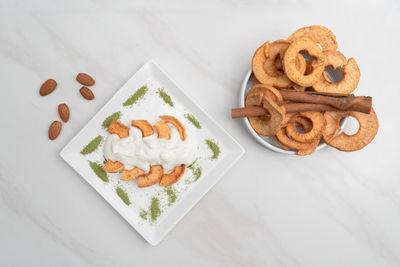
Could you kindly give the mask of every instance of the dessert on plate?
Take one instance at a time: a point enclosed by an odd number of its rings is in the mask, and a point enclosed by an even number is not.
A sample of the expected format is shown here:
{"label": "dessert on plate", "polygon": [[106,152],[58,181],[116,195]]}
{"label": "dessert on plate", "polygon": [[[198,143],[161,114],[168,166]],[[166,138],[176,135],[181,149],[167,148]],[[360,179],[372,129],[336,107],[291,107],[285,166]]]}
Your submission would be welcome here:
{"label": "dessert on plate", "polygon": [[131,127],[126,126],[120,122],[115,120],[111,122],[108,128],[110,135],[106,138],[103,150],[103,155],[107,161],[102,170],[111,173],[122,172],[121,180],[126,181],[131,181],[137,179],[138,187],[147,187],[155,184],[159,182],[160,186],[169,186],[177,182],[184,174],[187,166],[196,160],[197,150],[197,145],[192,134],[187,134],[185,128],[177,118],[169,115],[163,115],[153,126],[146,120],[131,120]]}

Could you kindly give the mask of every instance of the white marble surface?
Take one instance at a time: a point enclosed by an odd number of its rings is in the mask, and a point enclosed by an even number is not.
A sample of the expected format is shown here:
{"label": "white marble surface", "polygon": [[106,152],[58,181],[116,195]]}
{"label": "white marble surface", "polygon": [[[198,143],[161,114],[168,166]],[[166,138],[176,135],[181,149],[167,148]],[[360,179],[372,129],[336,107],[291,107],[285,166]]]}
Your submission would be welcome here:
{"label": "white marble surface", "polygon": [[[193,1],[97,1],[91,0],[69,1],[8,1],[0,0],[0,114],[1,122],[0,155],[0,266],[336,266],[400,266],[400,174],[398,132],[400,123],[397,98],[400,94],[398,74],[400,31],[400,5],[398,1],[332,1],[315,3],[305,0],[265,1],[249,0]],[[59,151],[87,122],[133,73],[149,59],[154,59],[203,107],[246,148],[247,152],[240,162],[221,180],[157,247],[150,246],[82,179],[58,155]],[[237,102],[238,89],[255,49],[266,40],[285,38],[300,26],[322,24],[334,30],[344,55],[357,58],[362,73],[358,94],[374,96],[374,106],[380,118],[380,130],[372,144],[360,152],[345,153],[329,148],[307,157],[284,156],[267,150],[253,141],[240,122],[229,119],[230,110]],[[58,118],[56,111],[59,102],[67,102],[72,109],[71,119],[58,139],[51,143],[47,138],[47,129],[50,122]],[[74,78],[77,72],[88,72],[96,78],[95,101],[88,102],[81,98]],[[40,97],[37,89],[47,77],[54,77],[59,83],[57,90],[47,97]]]}

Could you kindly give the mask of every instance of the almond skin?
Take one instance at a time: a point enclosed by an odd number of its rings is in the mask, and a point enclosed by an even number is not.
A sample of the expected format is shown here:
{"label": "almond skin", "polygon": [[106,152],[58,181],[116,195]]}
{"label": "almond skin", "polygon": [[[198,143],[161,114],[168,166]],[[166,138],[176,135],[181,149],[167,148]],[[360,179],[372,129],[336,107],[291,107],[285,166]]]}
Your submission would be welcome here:
{"label": "almond skin", "polygon": [[58,112],[60,117],[63,122],[68,122],[70,114],[70,112],[68,107],[64,102],[63,104],[59,104],[58,108]]}
{"label": "almond skin", "polygon": [[82,87],[80,90],[81,95],[86,99],[89,100],[93,100],[95,96],[94,95],[92,91],[88,88],[86,87]]}
{"label": "almond skin", "polygon": [[49,135],[49,139],[52,140],[56,139],[59,135],[61,131],[62,127],[62,125],[60,121],[55,121],[50,125],[48,135]]}
{"label": "almond skin", "polygon": [[56,89],[57,83],[54,79],[48,79],[41,85],[40,90],[39,92],[41,96],[45,96],[51,93]]}
{"label": "almond skin", "polygon": [[95,80],[89,75],[85,73],[79,73],[76,78],[76,79],[80,84],[88,86],[93,86],[95,84]]}

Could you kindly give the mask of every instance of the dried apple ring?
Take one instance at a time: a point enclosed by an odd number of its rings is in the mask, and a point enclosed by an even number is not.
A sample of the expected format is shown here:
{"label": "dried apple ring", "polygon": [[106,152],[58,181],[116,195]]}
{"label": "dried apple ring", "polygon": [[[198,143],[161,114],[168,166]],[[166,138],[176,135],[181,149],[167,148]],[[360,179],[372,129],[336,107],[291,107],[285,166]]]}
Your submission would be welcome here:
{"label": "dried apple ring", "polygon": [[316,43],[320,44],[324,51],[331,50],[336,50],[338,46],[336,39],[336,37],[328,28],[318,25],[312,25],[314,26],[310,26],[301,28],[288,37],[288,41],[292,42],[300,38],[305,37],[310,39]]}
{"label": "dried apple ring", "polygon": [[274,77],[266,73],[264,67],[265,62],[267,58],[266,59],[265,52],[265,45],[263,45],[257,49],[253,57],[252,62],[252,69],[255,76],[257,80],[264,84],[266,84],[282,88],[283,87],[288,87],[291,83],[291,82],[286,75],[282,75],[277,77]]}
{"label": "dried apple ring", "polygon": [[158,121],[153,125],[157,132],[158,136],[158,138],[169,139],[170,139],[170,129],[168,125],[163,121]]}
{"label": "dried apple ring", "polygon": [[308,143],[302,143],[294,140],[287,136],[286,129],[286,127],[282,127],[277,133],[275,137],[278,143],[282,146],[292,149],[297,150],[297,155],[308,155],[315,151],[315,150],[318,146],[320,142],[320,136],[316,137],[315,139]]}
{"label": "dried apple ring", "polygon": [[142,132],[142,136],[145,137],[149,136],[155,133],[153,128],[147,120],[132,120],[131,125],[138,128]]}
{"label": "dried apple ring", "polygon": [[151,167],[150,165],[150,170],[148,173],[143,175],[139,177],[137,184],[138,184],[138,187],[147,187],[153,185],[159,181],[162,177],[164,173],[162,165],[152,165]]}
{"label": "dried apple ring", "polygon": [[[264,69],[265,71],[268,75],[276,77],[280,76],[285,75],[284,73],[279,70],[276,66],[276,61],[279,57],[279,59],[283,58],[283,56],[290,44],[288,41],[284,40],[279,40],[272,43],[269,48],[269,55],[264,64]],[[296,62],[296,65],[299,71],[299,72],[304,73],[304,72],[306,68],[306,62],[304,58],[301,54],[298,54],[298,58]]]}
{"label": "dried apple ring", "polygon": [[103,169],[105,172],[114,173],[120,172],[124,170],[124,166],[121,162],[117,161],[113,161],[109,159],[108,159],[105,165],[104,165]]}
{"label": "dried apple ring", "polygon": [[[307,132],[311,130],[312,126],[312,122],[308,119],[300,116],[296,116],[295,121],[293,122],[288,122],[288,124],[290,123],[294,123],[296,127],[299,126],[303,128],[305,132]],[[290,148],[279,141],[277,137],[275,136],[274,138],[277,143],[285,150],[290,150]]]}
{"label": "dried apple ring", "polygon": [[[325,112],[324,116],[328,124],[323,133],[323,138],[327,144],[340,150],[349,152],[352,151],[360,150],[371,142],[377,134],[379,126],[379,122],[377,117],[373,108],[372,107],[370,114],[366,114],[364,113],[351,111],[349,112],[343,112],[335,111]],[[348,116],[352,116],[357,120],[359,124],[359,128],[356,134],[352,135],[348,135],[343,132],[337,135],[340,131],[340,123],[341,119]]]}
{"label": "dried apple ring", "polygon": [[[288,124],[287,123],[286,130],[287,134],[291,136],[292,139],[301,142],[310,142],[316,138],[316,137],[321,136],[322,132],[325,128],[326,124],[326,121],[323,114],[320,112],[301,112],[303,113],[299,113],[292,117]],[[297,131],[295,123],[289,123],[292,122],[296,122],[296,117],[302,117],[306,118],[310,120],[312,124],[312,128],[304,133],[301,133]]]}
{"label": "dried apple ring", "polygon": [[173,171],[167,174],[164,174],[161,179],[160,184],[160,186],[168,186],[173,184],[180,180],[184,173],[186,168],[185,164],[182,164],[182,165],[175,167]]}
{"label": "dried apple ring", "polygon": [[[299,38],[292,43],[286,51],[284,57],[283,64],[287,77],[292,81],[302,86],[311,86],[318,81],[324,71],[325,57],[318,45],[311,40],[307,38]],[[306,75],[302,73],[297,69],[296,64],[297,56],[301,50],[306,50],[311,57],[312,55],[315,59],[311,62],[312,70],[310,74]]]}
{"label": "dried apple ring", "polygon": [[[300,142],[290,138],[287,134],[286,129],[286,127],[282,127],[277,131],[276,136],[279,142],[288,147],[299,151],[308,151],[313,147],[318,145],[320,141],[320,136],[315,138],[310,142]],[[312,151],[309,153],[312,153],[313,149]]]}
{"label": "dried apple ring", "polygon": [[247,95],[246,100],[246,107],[255,106],[261,106],[269,112],[269,116],[262,116],[248,117],[249,122],[255,131],[259,134],[265,136],[273,136],[279,128],[283,119],[285,115],[285,111],[284,107],[279,106],[270,98],[261,93],[255,93]]}
{"label": "dried apple ring", "polygon": [[185,128],[180,121],[176,118],[172,116],[168,115],[162,115],[164,116],[159,116],[165,123],[169,123],[176,127],[176,129],[177,129],[181,139],[183,142],[186,138],[186,130]]}
{"label": "dried apple ring", "polygon": [[[326,80],[324,76],[321,76],[316,83],[312,86],[315,91],[322,92],[327,92],[338,93],[349,94],[357,88],[359,82],[360,76],[360,71],[358,66],[354,58],[350,58],[347,62],[342,68],[343,78],[339,82],[333,83]],[[327,63],[328,66],[332,64]]]}
{"label": "dried apple ring", "polygon": [[[297,150],[297,155],[306,155],[310,154],[315,150],[319,143],[321,135],[318,136],[310,142],[299,142],[291,138],[287,135],[286,128],[289,123],[292,123],[291,120],[297,114],[287,114],[287,115],[282,123],[283,127],[278,130],[275,136],[277,143],[284,147],[291,149]],[[309,129],[311,125],[311,121],[303,120],[301,116],[296,118],[295,123],[297,123],[305,129]]]}
{"label": "dried apple ring", "polygon": [[108,128],[108,132],[111,134],[116,134],[120,137],[118,138],[124,138],[128,136],[129,136],[129,127],[115,120],[111,122]]}
{"label": "dried apple ring", "polygon": [[120,179],[124,181],[130,181],[135,179],[144,174],[144,170],[143,170],[139,168],[135,167],[129,170],[125,169],[122,174]]}

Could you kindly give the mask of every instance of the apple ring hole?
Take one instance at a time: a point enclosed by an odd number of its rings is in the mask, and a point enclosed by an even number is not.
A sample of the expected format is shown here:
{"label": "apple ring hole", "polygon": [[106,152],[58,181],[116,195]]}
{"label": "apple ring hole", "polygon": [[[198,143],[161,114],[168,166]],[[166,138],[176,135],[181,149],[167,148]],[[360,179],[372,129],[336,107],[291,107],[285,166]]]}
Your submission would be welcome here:
{"label": "apple ring hole", "polygon": [[306,50],[301,50],[300,53],[304,58],[305,59],[307,64],[311,63],[311,62],[316,58],[310,55],[309,54]]}
{"label": "apple ring hole", "polygon": [[304,124],[303,125],[301,121],[296,121],[296,131],[302,134],[303,134],[307,133],[311,131],[313,126],[313,122],[307,118],[305,118],[303,117],[304,122],[303,123],[306,123],[307,121],[308,125],[308,130],[305,129],[307,128]]}
{"label": "apple ring hole", "polygon": [[340,82],[343,78],[344,77],[342,72],[342,68],[340,65],[338,68],[334,69],[332,65],[329,65],[325,67],[325,71],[324,73],[329,80],[330,82],[335,83]]}
{"label": "apple ring hole", "polygon": [[296,125],[296,131],[302,134],[306,133],[305,129],[301,126],[300,125]]}
{"label": "apple ring hole", "polygon": [[345,116],[347,117],[343,117],[340,121],[340,124],[338,125],[342,125],[344,119],[347,118],[347,120],[345,128],[343,130],[344,133],[350,136],[356,134],[358,131],[360,126],[358,120],[352,116]]}

